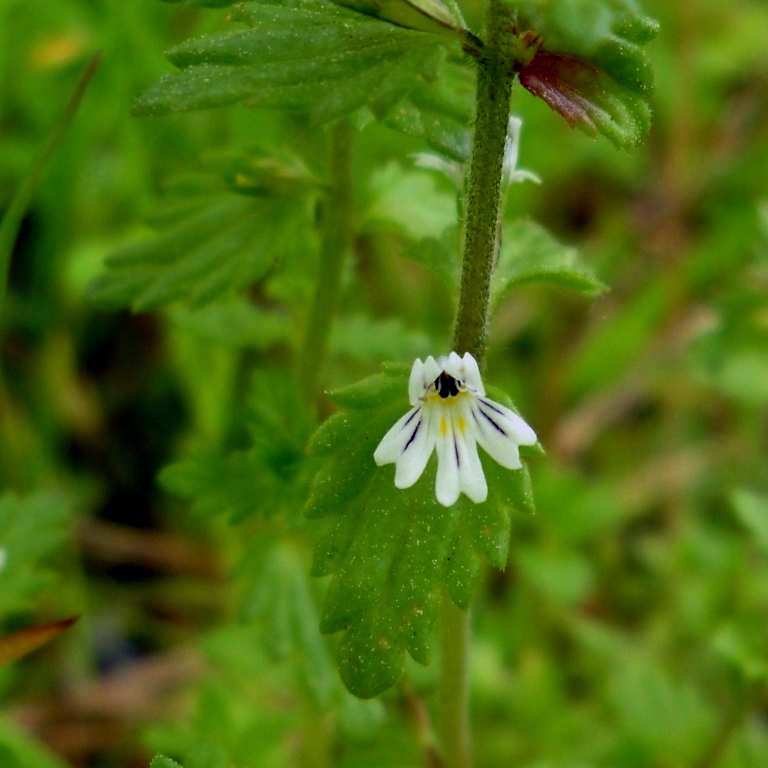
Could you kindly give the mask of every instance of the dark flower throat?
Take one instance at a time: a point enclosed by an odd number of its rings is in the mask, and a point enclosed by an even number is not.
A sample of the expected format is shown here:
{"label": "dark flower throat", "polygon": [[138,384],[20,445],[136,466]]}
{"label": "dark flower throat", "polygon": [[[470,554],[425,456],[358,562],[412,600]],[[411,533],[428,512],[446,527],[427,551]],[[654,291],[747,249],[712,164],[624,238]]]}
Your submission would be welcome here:
{"label": "dark flower throat", "polygon": [[441,398],[446,399],[453,396],[457,396],[460,390],[457,381],[453,377],[443,371],[434,382],[437,392]]}

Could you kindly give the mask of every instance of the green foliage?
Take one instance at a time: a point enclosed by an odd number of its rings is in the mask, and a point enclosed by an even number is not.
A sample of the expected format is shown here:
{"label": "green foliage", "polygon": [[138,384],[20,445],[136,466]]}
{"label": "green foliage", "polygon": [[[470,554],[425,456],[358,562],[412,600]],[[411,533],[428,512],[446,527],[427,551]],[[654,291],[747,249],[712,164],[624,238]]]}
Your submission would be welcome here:
{"label": "green foliage", "polygon": [[627,148],[636,146],[648,132],[651,120],[649,98],[653,80],[652,66],[644,47],[658,32],[658,23],[641,12],[635,0],[556,0],[552,2],[537,0],[510,0],[510,4],[517,12],[520,32],[531,30],[541,39],[541,48],[522,69],[521,81],[526,88],[546,102],[572,124],[590,133],[602,133],[617,146]]}
{"label": "green foliage", "polygon": [[245,30],[208,36],[183,43],[168,52],[169,59],[183,72],[164,78],[136,102],[136,114],[154,115],[214,107],[243,101],[250,106],[278,108],[306,112],[315,123],[331,121],[367,105],[377,114],[385,114],[423,77],[434,79],[443,51],[432,35],[381,22],[343,8],[328,0],[257,0],[237,7],[231,16],[248,26]]}
{"label": "green foliage", "polygon": [[492,287],[494,301],[499,301],[509,294],[516,286],[529,283],[543,283],[574,290],[589,296],[595,296],[604,292],[607,288],[582,261],[577,249],[561,245],[544,228],[532,221],[522,219],[511,223],[504,230],[501,253],[494,275]]}
{"label": "green foliage", "polygon": [[236,523],[255,515],[274,517],[283,514],[294,518],[305,488],[307,468],[304,461],[304,448],[311,421],[301,394],[293,381],[284,381],[280,373],[265,371],[256,375],[250,388],[250,395],[243,419],[250,445],[246,450],[222,451],[199,451],[165,468],[160,475],[160,483],[172,493],[190,501],[192,510],[198,516],[224,515]]}
{"label": "green foliage", "polygon": [[183,768],[180,764],[170,758],[160,755],[154,757],[150,764],[149,768]]}
{"label": "green foliage", "polygon": [[[500,256],[492,280],[492,299],[496,307],[516,289],[525,285],[533,284],[572,290],[592,298],[604,292],[606,287],[583,260],[577,249],[561,244],[540,225],[528,219],[518,219],[506,222],[503,230]],[[427,238],[409,248],[406,255],[441,277],[452,287],[458,284],[460,266],[458,256],[458,232],[454,229],[449,229],[439,238]]]}
{"label": "green foliage", "polygon": [[233,290],[244,288],[265,277],[279,260],[294,252],[298,240],[307,229],[308,212],[292,200],[243,195],[223,189],[218,195],[205,194],[195,198],[187,198],[181,210],[174,204],[159,215],[161,229],[156,236],[144,238],[120,249],[106,260],[105,271],[92,285],[91,294],[93,302],[106,307],[130,307],[135,311],[147,311],[179,301],[200,306]]}
{"label": "green foliage", "polygon": [[8,494],[0,497],[0,575],[3,587],[0,591],[0,620],[17,611],[28,609],[40,595],[54,583],[54,573],[51,569],[51,558],[66,540],[69,531],[70,517],[69,505],[63,497],[44,492],[24,497]]}
{"label": "green foliage", "polygon": [[33,738],[26,734],[18,725],[4,718],[0,718],[0,763],[5,768],[65,768],[65,764],[53,754],[48,751]]}
{"label": "green foliage", "polygon": [[406,377],[398,370],[389,370],[334,393],[333,398],[344,410],[327,421],[314,436],[311,450],[325,462],[314,480],[306,514],[311,518],[330,518],[315,550],[313,573],[317,576],[333,575],[322,611],[321,628],[326,633],[343,632],[336,655],[343,680],[353,694],[367,699],[392,686],[402,674],[405,652],[424,665],[430,661],[431,635],[442,588],[461,608],[467,608],[476,583],[481,557],[499,569],[506,566],[512,515],[531,512],[532,502],[527,471],[507,472],[487,460],[484,464],[489,486],[489,499],[478,506],[463,499],[451,508],[441,507],[434,498],[434,458],[420,481],[408,492],[395,489],[389,470],[376,468],[372,455],[379,440],[405,409]]}

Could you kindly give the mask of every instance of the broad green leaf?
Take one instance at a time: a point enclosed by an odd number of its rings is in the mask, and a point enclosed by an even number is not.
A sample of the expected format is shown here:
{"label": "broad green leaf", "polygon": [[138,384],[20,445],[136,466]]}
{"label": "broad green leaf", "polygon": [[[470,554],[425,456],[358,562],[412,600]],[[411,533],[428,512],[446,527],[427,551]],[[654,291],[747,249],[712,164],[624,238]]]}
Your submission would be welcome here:
{"label": "broad green leaf", "polygon": [[186,41],[169,51],[169,58],[182,72],[164,78],[136,101],[135,113],[149,115],[209,108],[243,101],[247,106],[287,109],[307,113],[314,122],[330,121],[368,105],[376,114],[385,114],[423,78],[433,79],[444,51],[434,35],[402,28],[342,7],[329,0],[259,0],[237,6],[230,17],[245,24],[247,28]]}
{"label": "broad green leaf", "polygon": [[441,591],[445,590],[461,608],[469,605],[482,558],[502,569],[507,560],[512,515],[533,509],[528,471],[509,472],[500,468],[485,455],[482,460],[489,486],[489,499],[478,506],[463,498],[451,508],[441,507],[434,498],[435,457],[418,483],[406,492],[395,489],[391,468],[376,468],[372,453],[385,431],[407,410],[407,374],[399,371],[386,371],[331,395],[345,409],[319,428],[310,448],[324,462],[314,481],[307,509],[308,517],[324,519],[325,526],[316,547],[313,572],[317,576],[332,575],[322,612],[321,629],[328,633],[342,632],[336,655],[343,680],[352,693],[363,698],[374,696],[394,684],[401,675],[406,651],[419,663],[429,662],[432,630]]}
{"label": "broad green leaf", "polygon": [[494,302],[501,300],[514,286],[527,283],[544,283],[571,289],[592,296],[602,293],[607,288],[582,261],[577,250],[563,245],[556,240],[541,226],[530,220],[520,219],[505,225],[500,257],[493,276],[492,297]]}
{"label": "broad green leaf", "polygon": [[50,559],[63,544],[69,532],[70,516],[69,506],[64,498],[53,494],[40,493],[22,498],[8,493],[0,498],[0,584],[0,619],[19,609],[30,609],[30,601],[51,583],[53,576],[50,570]]}
{"label": "broad green leaf", "polygon": [[601,133],[619,147],[633,147],[644,137],[650,126],[649,98],[653,80],[652,68],[644,47],[656,35],[658,24],[642,12],[635,0],[508,0],[518,16],[518,31],[524,41],[531,30],[537,37],[536,47],[521,69],[520,78],[524,87],[546,102],[570,123],[592,133]]}

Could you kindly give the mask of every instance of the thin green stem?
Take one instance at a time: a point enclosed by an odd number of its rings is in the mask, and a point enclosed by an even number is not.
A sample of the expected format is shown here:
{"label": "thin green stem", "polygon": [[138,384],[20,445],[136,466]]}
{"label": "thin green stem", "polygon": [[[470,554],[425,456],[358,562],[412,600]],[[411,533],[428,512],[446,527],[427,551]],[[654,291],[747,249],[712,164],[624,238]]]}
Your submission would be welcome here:
{"label": "thin green stem", "polygon": [[41,181],[45,170],[64,137],[78,110],[87,89],[101,61],[101,54],[97,53],[90,60],[73,91],[62,115],[55,125],[47,140],[36,157],[30,171],[19,187],[12,199],[4,216],[0,222],[0,310],[4,302],[12,253],[22,219]]}
{"label": "thin green stem", "polygon": [[447,594],[443,599],[441,610],[441,663],[440,688],[441,716],[440,725],[443,765],[447,768],[469,768],[472,764],[471,733],[469,715],[469,666],[470,626],[469,611],[465,611],[455,606]]}
{"label": "thin green stem", "polygon": [[322,208],[322,243],[319,266],[314,296],[308,317],[299,365],[300,380],[306,396],[314,400],[317,396],[321,376],[324,366],[332,324],[339,298],[344,264],[352,242],[352,206],[351,202],[352,172],[351,150],[352,142],[352,129],[348,122],[342,120],[332,130],[330,140],[330,186]]}
{"label": "thin green stem", "polygon": [[467,191],[465,233],[461,286],[454,338],[454,349],[459,353],[470,352],[480,363],[485,352],[490,298],[490,282],[496,260],[504,152],[508,124],[510,96],[514,77],[510,10],[499,0],[489,0],[485,49],[478,65],[475,130]]}
{"label": "thin green stem", "polygon": [[[510,96],[514,78],[512,45],[513,39],[511,10],[500,0],[488,0],[485,46],[478,62],[475,127],[467,190],[462,275],[453,349],[459,353],[470,352],[481,366],[485,354],[489,313],[491,279],[498,250],[504,152],[508,126]],[[446,768],[468,768],[472,765],[469,693],[470,624],[469,613],[457,608],[446,595],[443,600],[441,620],[441,638],[442,662],[440,692],[442,751]]]}

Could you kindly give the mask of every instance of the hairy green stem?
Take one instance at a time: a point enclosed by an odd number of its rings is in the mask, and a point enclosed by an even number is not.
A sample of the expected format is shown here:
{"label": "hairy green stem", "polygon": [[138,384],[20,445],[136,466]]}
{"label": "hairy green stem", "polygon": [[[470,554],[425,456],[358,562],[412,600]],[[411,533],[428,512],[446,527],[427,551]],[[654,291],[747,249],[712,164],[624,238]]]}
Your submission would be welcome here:
{"label": "hairy green stem", "polygon": [[[453,349],[460,354],[470,352],[481,366],[485,353],[489,313],[491,280],[498,250],[504,152],[508,125],[510,96],[514,78],[511,11],[499,0],[488,0],[486,44],[478,63],[475,128],[467,189],[462,275]],[[446,768],[469,768],[472,764],[469,706],[469,672],[470,626],[469,612],[458,609],[446,594],[443,600],[441,620],[441,638],[442,662],[440,690],[442,751]]]}
{"label": "hairy green stem", "polygon": [[507,134],[511,90],[514,78],[512,44],[513,40],[511,11],[499,0],[489,0],[485,49],[478,65],[475,131],[468,179],[462,275],[458,310],[454,338],[454,349],[459,353],[470,352],[480,363],[485,353],[490,297],[490,284],[496,258],[505,142]]}
{"label": "hairy green stem", "polygon": [[300,380],[306,396],[314,400],[317,395],[328,346],[332,323],[338,303],[345,258],[351,248],[352,234],[352,217],[351,194],[352,183],[351,166],[352,129],[347,121],[340,121],[332,130],[330,140],[330,186],[322,208],[322,243],[319,266],[314,295],[308,318],[299,365]]}
{"label": "hairy green stem", "polygon": [[444,768],[468,768],[472,765],[471,736],[469,713],[469,658],[470,630],[469,611],[465,611],[455,606],[446,594],[441,607],[441,668],[439,696],[441,705],[440,720],[441,750]]}

